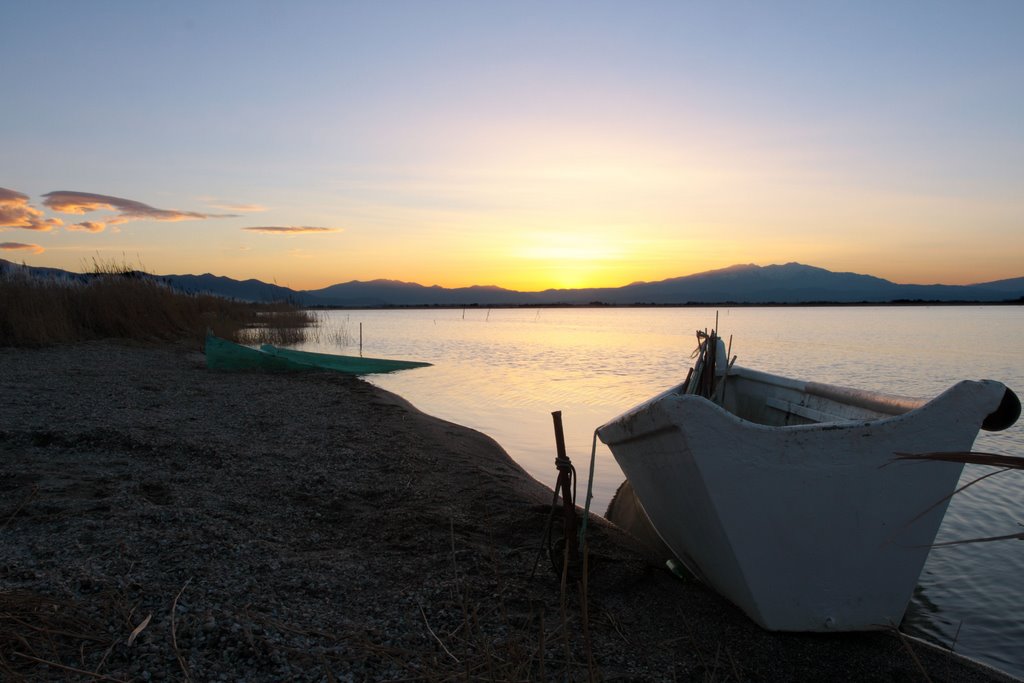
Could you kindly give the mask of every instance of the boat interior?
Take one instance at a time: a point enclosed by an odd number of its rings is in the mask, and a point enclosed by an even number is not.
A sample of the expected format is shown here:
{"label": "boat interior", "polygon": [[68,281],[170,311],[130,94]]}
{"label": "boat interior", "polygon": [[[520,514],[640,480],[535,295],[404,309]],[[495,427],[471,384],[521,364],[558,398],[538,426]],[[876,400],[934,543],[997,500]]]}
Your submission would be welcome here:
{"label": "boat interior", "polygon": [[733,365],[716,391],[715,401],[731,413],[745,420],[768,426],[783,426],[825,423],[875,420],[905,413],[924,404],[925,400],[865,391],[825,384],[800,381]]}

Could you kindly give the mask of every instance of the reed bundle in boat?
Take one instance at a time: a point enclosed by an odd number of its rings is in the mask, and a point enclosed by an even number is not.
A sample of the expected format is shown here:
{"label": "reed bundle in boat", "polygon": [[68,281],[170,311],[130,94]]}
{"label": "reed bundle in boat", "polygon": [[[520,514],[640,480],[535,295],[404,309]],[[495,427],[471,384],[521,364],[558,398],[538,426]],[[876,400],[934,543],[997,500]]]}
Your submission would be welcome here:
{"label": "reed bundle in boat", "polygon": [[715,370],[717,362],[718,335],[714,329],[710,333],[703,331],[697,331],[698,346],[694,353],[696,360],[686,383],[686,393],[695,394],[707,398],[711,398],[715,391]]}

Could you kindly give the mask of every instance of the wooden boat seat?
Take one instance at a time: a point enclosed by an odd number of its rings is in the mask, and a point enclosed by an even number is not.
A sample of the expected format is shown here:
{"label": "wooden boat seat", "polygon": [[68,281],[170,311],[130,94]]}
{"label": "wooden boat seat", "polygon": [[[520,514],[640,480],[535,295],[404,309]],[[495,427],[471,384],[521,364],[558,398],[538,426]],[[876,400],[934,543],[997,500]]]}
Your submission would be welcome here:
{"label": "wooden boat seat", "polygon": [[902,414],[924,405],[925,400],[894,395],[888,395],[820,383],[799,381],[734,365],[728,374],[721,403],[725,409],[746,420],[769,426],[876,420]]}

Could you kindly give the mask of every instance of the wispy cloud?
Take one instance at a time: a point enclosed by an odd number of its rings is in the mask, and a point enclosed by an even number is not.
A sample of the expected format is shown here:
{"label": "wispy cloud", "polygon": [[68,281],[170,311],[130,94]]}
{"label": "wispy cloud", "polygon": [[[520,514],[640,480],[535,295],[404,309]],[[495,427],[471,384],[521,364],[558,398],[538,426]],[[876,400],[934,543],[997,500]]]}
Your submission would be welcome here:
{"label": "wispy cloud", "polygon": [[246,227],[241,229],[248,231],[270,234],[288,235],[303,234],[315,234],[335,232],[340,232],[344,229],[338,228],[319,227],[305,226],[261,226],[257,227]]}
{"label": "wispy cloud", "polygon": [[25,194],[4,188],[0,188],[0,228],[19,228],[40,231],[48,231],[63,224],[62,220],[54,218],[46,219],[40,210],[28,205],[29,197]]}
{"label": "wispy cloud", "polygon": [[44,195],[44,205],[54,211],[69,214],[84,214],[100,210],[108,210],[117,212],[118,216],[102,221],[84,221],[68,227],[69,229],[93,232],[99,232],[109,225],[116,225],[136,220],[150,220],[170,222],[216,218],[237,217],[239,214],[213,214],[172,209],[161,209],[133,200],[105,195],[73,191],[54,191]]}
{"label": "wispy cloud", "polygon": [[45,250],[41,245],[12,242],[4,242],[0,244],[0,250],[9,251],[26,251],[33,254],[38,254],[43,253]]}
{"label": "wispy cloud", "polygon": [[267,211],[269,208],[258,204],[246,203],[238,203],[220,199],[206,199],[207,203],[211,206],[221,209],[243,213],[254,213]]}
{"label": "wispy cloud", "polygon": [[97,221],[84,221],[79,223],[68,225],[66,229],[76,231],[99,232],[103,231],[107,225],[107,222]]}

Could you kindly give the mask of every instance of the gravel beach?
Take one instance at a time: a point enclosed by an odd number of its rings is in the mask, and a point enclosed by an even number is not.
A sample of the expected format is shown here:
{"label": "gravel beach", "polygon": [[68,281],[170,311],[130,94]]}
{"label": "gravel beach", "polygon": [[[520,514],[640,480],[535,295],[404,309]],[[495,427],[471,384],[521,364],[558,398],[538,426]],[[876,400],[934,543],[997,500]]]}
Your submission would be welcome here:
{"label": "gravel beach", "polygon": [[381,680],[858,681],[1010,681],[1007,676],[896,633],[805,635],[767,633],[697,581],[677,578],[646,556],[640,544],[600,518],[592,518],[585,594],[574,580],[565,587],[539,550],[549,516],[552,491],[529,476],[484,434],[422,414],[401,399],[354,377],[326,373],[288,374],[211,372],[196,348],[97,342],[41,349],[0,349],[0,680],[335,681]]}

